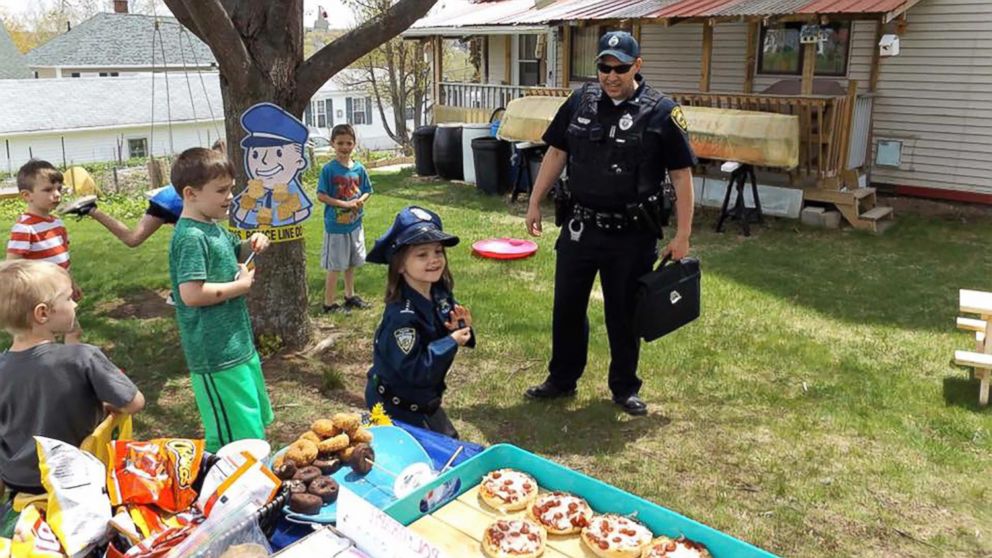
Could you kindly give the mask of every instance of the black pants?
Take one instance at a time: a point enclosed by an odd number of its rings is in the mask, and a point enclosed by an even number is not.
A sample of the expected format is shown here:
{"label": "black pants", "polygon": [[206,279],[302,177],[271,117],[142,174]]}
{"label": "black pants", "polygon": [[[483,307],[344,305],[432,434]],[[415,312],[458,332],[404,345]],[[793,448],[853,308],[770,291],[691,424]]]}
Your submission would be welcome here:
{"label": "black pants", "polygon": [[578,242],[571,240],[567,222],[556,244],[557,250],[553,319],[552,356],[549,365],[549,380],[560,389],[574,389],[587,363],[589,329],[587,313],[588,304],[595,276],[599,273],[603,294],[606,325],[610,347],[609,388],[615,398],[625,398],[638,392],[642,382],[637,376],[639,353],[639,338],[633,328],[633,312],[637,278],[651,270],[657,258],[657,237],[644,233],[622,233],[604,232],[587,223]]}

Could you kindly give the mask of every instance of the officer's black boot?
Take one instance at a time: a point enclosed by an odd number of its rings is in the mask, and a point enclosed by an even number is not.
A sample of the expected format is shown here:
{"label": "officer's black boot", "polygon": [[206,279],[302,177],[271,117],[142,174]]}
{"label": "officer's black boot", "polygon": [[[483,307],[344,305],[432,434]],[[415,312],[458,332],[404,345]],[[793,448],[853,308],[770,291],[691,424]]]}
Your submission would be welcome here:
{"label": "officer's black boot", "polygon": [[533,399],[551,399],[573,396],[577,393],[575,389],[561,389],[549,380],[538,385],[528,388],[524,395]]}

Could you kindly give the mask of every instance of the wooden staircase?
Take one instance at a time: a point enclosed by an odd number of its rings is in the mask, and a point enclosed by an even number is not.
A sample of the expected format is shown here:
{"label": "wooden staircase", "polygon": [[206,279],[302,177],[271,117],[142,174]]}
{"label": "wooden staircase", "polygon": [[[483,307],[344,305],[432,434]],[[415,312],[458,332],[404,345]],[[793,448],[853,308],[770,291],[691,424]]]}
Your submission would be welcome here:
{"label": "wooden staircase", "polygon": [[876,189],[871,187],[842,190],[835,190],[814,187],[804,189],[804,200],[813,202],[828,203],[835,205],[850,225],[857,229],[881,233],[893,224],[893,208],[886,206],[877,206],[877,200]]}

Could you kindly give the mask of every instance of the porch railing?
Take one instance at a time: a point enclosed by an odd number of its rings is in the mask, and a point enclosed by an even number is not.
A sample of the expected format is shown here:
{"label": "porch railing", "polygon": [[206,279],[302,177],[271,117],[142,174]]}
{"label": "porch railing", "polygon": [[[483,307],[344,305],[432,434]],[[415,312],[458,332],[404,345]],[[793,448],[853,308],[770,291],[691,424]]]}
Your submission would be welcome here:
{"label": "porch railing", "polygon": [[552,96],[567,96],[571,93],[571,89],[553,88],[534,86],[518,86],[460,83],[446,83],[441,83],[439,104],[463,108],[494,109],[504,107],[513,99],[525,96],[537,95]]}
{"label": "porch railing", "polygon": [[684,92],[670,94],[675,101],[684,105],[778,113],[798,116],[800,124],[800,148],[798,173],[820,179],[835,177],[844,171],[860,167],[866,163],[872,108],[872,96],[868,94],[856,94],[853,89],[848,95],[838,96],[807,95],[803,96]]}

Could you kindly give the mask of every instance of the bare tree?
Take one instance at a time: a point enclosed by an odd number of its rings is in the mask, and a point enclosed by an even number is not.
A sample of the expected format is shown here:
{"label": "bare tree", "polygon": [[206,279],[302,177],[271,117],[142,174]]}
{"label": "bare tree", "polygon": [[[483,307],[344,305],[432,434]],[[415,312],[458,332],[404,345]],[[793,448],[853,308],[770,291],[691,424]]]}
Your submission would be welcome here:
{"label": "bare tree", "polygon": [[[408,41],[397,37],[385,42],[353,65],[352,71],[343,73],[338,79],[339,83],[349,89],[360,88],[374,98],[385,129],[390,138],[401,146],[407,154],[412,152],[412,131],[421,125],[426,109],[431,71],[425,42],[419,41]],[[352,9],[359,23],[372,20],[386,12],[391,6],[390,0],[346,0],[346,5]],[[413,129],[408,126],[407,109],[413,112]],[[392,108],[392,123],[386,116],[386,108]]]}
{"label": "bare tree", "polygon": [[[233,162],[243,160],[240,140],[245,136],[238,119],[246,109],[259,102],[274,102],[299,118],[316,91],[331,77],[386,41],[397,35],[426,13],[436,0],[398,0],[381,14],[343,35],[305,60],[303,54],[303,0],[164,0],[167,5],[182,24],[209,46],[219,64],[229,156]],[[295,241],[276,244],[258,261],[259,271],[249,302],[256,334],[275,336],[286,346],[297,347],[309,341],[311,329],[307,314],[307,291],[304,242]],[[239,163],[237,181],[240,188],[245,188],[247,177]]]}

